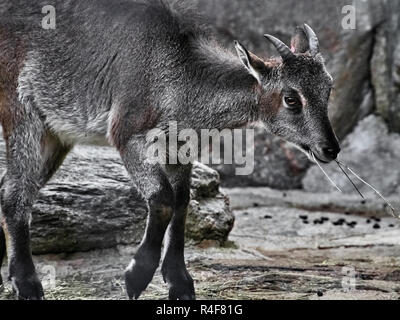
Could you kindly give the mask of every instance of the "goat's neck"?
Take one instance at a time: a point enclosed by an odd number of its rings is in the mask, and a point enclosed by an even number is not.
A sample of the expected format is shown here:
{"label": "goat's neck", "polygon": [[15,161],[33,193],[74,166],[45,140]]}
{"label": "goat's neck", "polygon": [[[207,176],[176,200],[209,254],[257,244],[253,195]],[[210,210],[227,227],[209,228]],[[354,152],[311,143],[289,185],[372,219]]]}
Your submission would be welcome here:
{"label": "goat's neck", "polygon": [[192,79],[195,87],[192,98],[193,104],[192,113],[198,115],[194,121],[197,128],[206,129],[232,129],[246,126],[249,123],[258,120],[258,112],[259,108],[260,92],[257,81],[244,67],[236,56],[217,47],[209,47],[205,46],[197,56],[197,60],[192,67],[194,75]]}

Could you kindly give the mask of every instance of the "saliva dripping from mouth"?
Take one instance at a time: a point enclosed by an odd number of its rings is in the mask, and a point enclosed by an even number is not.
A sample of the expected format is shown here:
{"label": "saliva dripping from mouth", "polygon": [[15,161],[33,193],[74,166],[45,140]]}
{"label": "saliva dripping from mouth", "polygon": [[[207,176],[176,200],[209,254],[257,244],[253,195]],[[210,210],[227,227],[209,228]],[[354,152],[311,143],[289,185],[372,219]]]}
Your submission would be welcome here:
{"label": "saliva dripping from mouth", "polygon": [[[349,166],[338,160],[335,160],[335,162],[341,171],[346,177],[350,182],[354,188],[363,200],[365,197],[357,186],[351,178],[348,172],[365,185],[369,188],[385,202],[387,206],[390,210],[391,215],[395,218],[400,219],[400,215],[389,201],[374,187],[363,179],[357,174]],[[343,193],[343,192],[323,168],[322,165],[313,152],[310,149],[307,153],[303,148],[302,152],[306,154],[310,161],[316,164],[326,177],[336,190],[337,189],[339,192]]]}

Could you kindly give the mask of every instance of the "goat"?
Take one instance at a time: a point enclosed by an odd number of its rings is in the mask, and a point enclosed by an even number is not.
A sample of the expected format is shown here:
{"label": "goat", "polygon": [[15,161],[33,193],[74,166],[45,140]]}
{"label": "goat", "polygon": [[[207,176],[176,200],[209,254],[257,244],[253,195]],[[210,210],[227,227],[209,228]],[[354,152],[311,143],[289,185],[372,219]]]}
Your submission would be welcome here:
{"label": "goat", "polygon": [[[239,42],[234,42],[237,55],[219,45],[207,28],[189,11],[182,11],[159,0],[137,3],[131,0],[52,0],[57,14],[56,30],[41,29],[41,8],[48,2],[40,0],[3,0],[0,6],[0,118],[7,150],[6,171],[1,181],[0,199],[2,211],[0,239],[0,259],[7,247],[10,280],[17,297],[21,299],[41,299],[45,296],[31,257],[29,229],[32,207],[39,191],[59,168],[69,151],[78,143],[109,144],[117,149],[136,189],[147,203],[148,217],[145,235],[124,275],[128,297],[137,299],[149,284],[162,259],[161,273],[169,287],[169,299],[195,299],[193,280],[186,268],[184,256],[184,233],[186,212],[189,200],[191,165],[162,165],[145,161],[146,133],[155,128],[165,129],[169,121],[177,121],[179,128],[208,129],[234,129],[260,121],[269,132],[294,144],[306,152],[310,152],[323,162],[333,161],[341,150],[327,115],[327,107],[333,80],[325,68],[316,35],[308,25],[298,28],[290,48],[277,38],[265,34],[266,39],[276,47],[281,57],[264,60],[249,51]],[[167,237],[162,258],[162,244],[166,233]]]}

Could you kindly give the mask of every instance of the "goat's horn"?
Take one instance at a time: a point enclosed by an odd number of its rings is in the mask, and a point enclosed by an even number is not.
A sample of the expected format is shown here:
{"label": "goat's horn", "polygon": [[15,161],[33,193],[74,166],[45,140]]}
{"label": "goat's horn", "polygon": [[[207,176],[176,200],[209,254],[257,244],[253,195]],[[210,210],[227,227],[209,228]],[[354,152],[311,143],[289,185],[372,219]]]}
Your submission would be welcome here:
{"label": "goat's horn", "polygon": [[265,34],[264,37],[268,40],[274,45],[284,61],[290,60],[291,59],[295,57],[295,54],[291,51],[289,47],[280,40],[271,35]]}
{"label": "goat's horn", "polygon": [[310,52],[313,56],[314,55],[318,54],[320,50],[319,47],[319,41],[315,33],[311,27],[309,25],[305,24],[304,25],[304,29],[306,33],[309,42]]}

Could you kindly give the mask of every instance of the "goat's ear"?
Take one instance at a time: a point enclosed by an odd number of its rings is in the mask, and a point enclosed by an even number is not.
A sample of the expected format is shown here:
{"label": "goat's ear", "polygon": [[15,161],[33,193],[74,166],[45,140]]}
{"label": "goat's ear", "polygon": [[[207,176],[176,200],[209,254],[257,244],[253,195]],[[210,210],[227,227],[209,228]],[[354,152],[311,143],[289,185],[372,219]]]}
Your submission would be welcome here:
{"label": "goat's ear", "polygon": [[242,44],[237,41],[235,41],[235,47],[239,57],[242,63],[246,68],[253,76],[255,78],[256,78],[259,83],[261,82],[261,75],[262,71],[266,66],[264,62],[259,58],[255,55],[248,51]]}
{"label": "goat's ear", "polygon": [[316,56],[320,52],[319,43],[318,39],[315,33],[309,25],[305,24],[304,23],[303,27],[297,27],[295,36],[292,39],[291,44],[291,48],[292,52],[297,53],[303,53],[310,52],[311,55]]}
{"label": "goat's ear", "polygon": [[301,27],[297,27],[295,35],[292,37],[291,44],[291,51],[297,54],[301,53],[305,53],[310,50],[309,43],[305,30]]}

